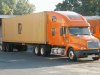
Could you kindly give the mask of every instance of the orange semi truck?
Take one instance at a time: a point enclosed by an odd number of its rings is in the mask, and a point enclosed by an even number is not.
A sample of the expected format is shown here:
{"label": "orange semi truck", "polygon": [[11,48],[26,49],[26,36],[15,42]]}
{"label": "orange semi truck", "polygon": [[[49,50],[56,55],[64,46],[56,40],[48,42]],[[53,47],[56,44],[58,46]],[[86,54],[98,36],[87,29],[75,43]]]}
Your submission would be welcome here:
{"label": "orange semi truck", "polygon": [[99,39],[98,39],[91,35],[90,29],[90,25],[89,24],[84,17],[77,13],[69,11],[44,11],[46,12],[35,13],[27,15],[20,16],[12,18],[7,19],[3,19],[2,22],[3,26],[2,28],[3,36],[2,40],[3,40],[2,46],[2,50],[5,51],[12,52],[14,48],[15,49],[18,49],[18,51],[23,51],[27,50],[27,45],[29,44],[33,46],[34,53],[37,55],[46,56],[50,55],[50,53],[56,54],[63,55],[67,56],[70,60],[74,60],[75,62],[78,58],[82,58],[90,56],[94,59],[92,60],[97,60],[99,59],[100,49]]}
{"label": "orange semi truck", "polygon": [[92,34],[100,40],[100,16],[85,16],[85,17],[88,22],[89,24],[90,22],[90,27]]}

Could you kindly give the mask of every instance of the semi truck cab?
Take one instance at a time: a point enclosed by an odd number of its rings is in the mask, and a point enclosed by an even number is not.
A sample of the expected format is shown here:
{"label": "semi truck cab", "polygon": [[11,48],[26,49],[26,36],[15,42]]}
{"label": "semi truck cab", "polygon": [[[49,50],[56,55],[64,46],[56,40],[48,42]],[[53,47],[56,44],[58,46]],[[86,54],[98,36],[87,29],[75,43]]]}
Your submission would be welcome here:
{"label": "semi truck cab", "polygon": [[[99,57],[99,52],[100,54],[99,50],[100,46],[99,45],[99,40],[93,36],[92,35],[90,31],[90,28],[88,27],[71,27],[73,28],[69,27],[71,28],[67,28],[66,32],[67,31],[66,37],[67,36],[66,38],[65,36],[66,41],[65,39],[66,43],[67,53],[70,58],[74,57],[74,54],[77,58],[81,58],[91,56],[94,58],[92,59],[96,59],[93,57]],[[70,49],[71,47],[71,51]]]}
{"label": "semi truck cab", "polygon": [[[86,57],[91,56],[93,60],[98,60],[99,58],[100,50],[99,39],[98,39],[92,35],[91,31],[90,30],[90,24],[86,21],[84,17],[79,14],[72,12],[68,11],[67,13],[66,11],[64,12],[65,11],[61,12],[62,11],[58,12],[60,11],[56,12],[57,14],[55,15],[55,12],[50,12],[52,13],[51,18],[53,15],[53,17],[55,16],[56,18],[56,22],[53,22],[53,20],[51,25],[50,23],[51,29],[52,31],[52,28],[56,30],[54,31],[56,34],[52,36],[52,42],[51,39],[49,43],[52,44],[50,43],[60,46],[65,46],[65,51],[60,51],[59,50],[58,48],[58,52],[56,50],[55,53],[56,53],[62,52],[60,53],[63,54],[67,55],[70,60],[77,60],[77,58],[82,58]],[[59,33],[59,37],[58,35]],[[54,52],[54,50],[52,51]],[[62,53],[63,52],[65,53]]]}

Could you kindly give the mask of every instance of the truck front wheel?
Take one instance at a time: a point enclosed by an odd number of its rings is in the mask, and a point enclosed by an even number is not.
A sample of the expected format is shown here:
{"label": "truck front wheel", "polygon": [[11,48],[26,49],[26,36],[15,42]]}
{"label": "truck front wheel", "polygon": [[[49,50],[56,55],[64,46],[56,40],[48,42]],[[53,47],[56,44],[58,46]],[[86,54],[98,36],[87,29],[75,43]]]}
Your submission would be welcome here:
{"label": "truck front wheel", "polygon": [[71,48],[69,48],[68,52],[68,56],[69,60],[73,61],[77,61],[77,58],[75,54],[73,49]]}

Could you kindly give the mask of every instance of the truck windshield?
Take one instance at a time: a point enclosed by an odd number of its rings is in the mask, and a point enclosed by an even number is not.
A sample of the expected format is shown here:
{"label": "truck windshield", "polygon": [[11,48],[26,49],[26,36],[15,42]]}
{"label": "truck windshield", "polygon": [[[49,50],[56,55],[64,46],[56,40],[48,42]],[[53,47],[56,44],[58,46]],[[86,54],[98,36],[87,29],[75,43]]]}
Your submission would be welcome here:
{"label": "truck windshield", "polygon": [[90,35],[90,31],[89,28],[69,28],[69,32],[72,34],[77,35]]}

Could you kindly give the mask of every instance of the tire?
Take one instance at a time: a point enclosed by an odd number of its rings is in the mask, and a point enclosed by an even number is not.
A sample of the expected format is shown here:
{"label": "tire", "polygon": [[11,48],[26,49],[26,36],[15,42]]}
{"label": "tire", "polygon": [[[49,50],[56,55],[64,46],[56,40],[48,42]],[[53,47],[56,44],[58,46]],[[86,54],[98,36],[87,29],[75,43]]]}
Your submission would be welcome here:
{"label": "tire", "polygon": [[45,46],[41,46],[40,52],[41,56],[47,56],[46,52],[47,54],[46,50],[46,47]]}
{"label": "tire", "polygon": [[95,61],[95,60],[99,60],[100,58],[100,57],[95,57],[91,58]]}
{"label": "tire", "polygon": [[50,46],[44,45],[42,45],[40,51],[41,56],[49,56],[51,52],[51,50]]}
{"label": "tire", "polygon": [[13,45],[10,43],[3,43],[2,46],[2,50],[5,52],[13,52]]}
{"label": "tire", "polygon": [[2,51],[6,52],[6,43],[4,41],[2,44]]}
{"label": "tire", "polygon": [[40,49],[38,45],[34,47],[34,54],[38,56],[40,56]]}
{"label": "tire", "polygon": [[74,52],[73,48],[69,48],[68,53],[68,57],[70,61],[77,61],[77,58]]}
{"label": "tire", "polygon": [[9,44],[9,48],[8,52],[13,52],[13,45],[11,44]]}

